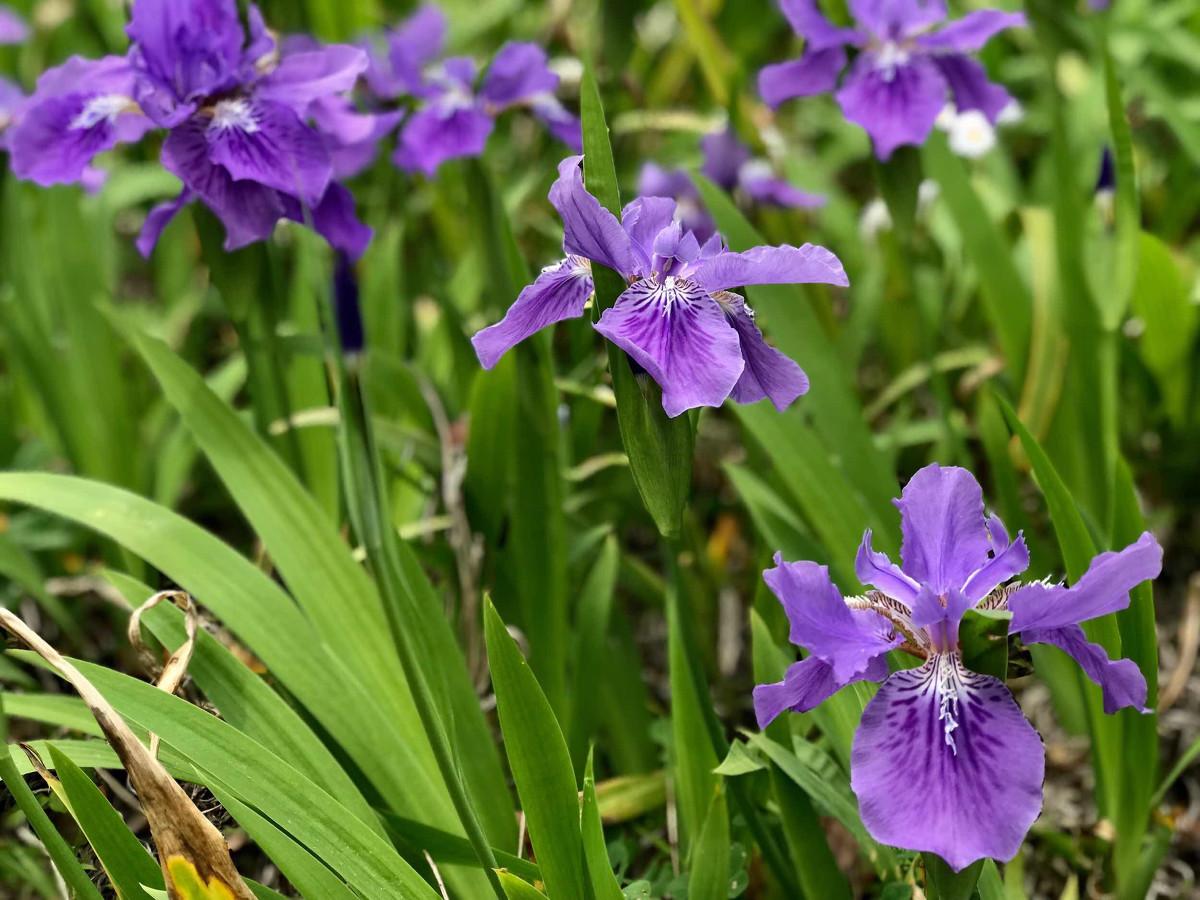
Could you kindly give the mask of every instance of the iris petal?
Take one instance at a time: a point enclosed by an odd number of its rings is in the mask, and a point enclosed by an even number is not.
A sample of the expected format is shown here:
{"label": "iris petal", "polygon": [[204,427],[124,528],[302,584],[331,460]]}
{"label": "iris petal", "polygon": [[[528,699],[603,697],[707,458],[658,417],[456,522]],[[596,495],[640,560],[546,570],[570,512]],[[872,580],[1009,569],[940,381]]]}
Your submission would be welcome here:
{"label": "iris petal", "polygon": [[720,406],[733,390],[744,368],[738,335],[716,302],[699,286],[689,281],[668,277],[661,283],[651,278],[636,282],[619,297],[614,306],[604,312],[596,326],[597,331],[627,352],[662,388],[664,409],[671,418],[698,406]]}
{"label": "iris petal", "polygon": [[810,562],[786,563],[778,553],[775,558],[776,567],[764,572],[764,580],[782,604],[790,624],[789,640],[832,665],[836,678],[844,682],[865,669],[875,659],[901,643],[902,638],[893,634],[890,624],[879,614],[869,610],[850,610],[830,578],[827,567]]}
{"label": "iris petal", "polygon": [[579,260],[569,258],[547,269],[530,285],[523,290],[501,321],[477,333],[471,340],[484,369],[491,369],[509,349],[536,332],[557,322],[583,315],[587,301],[593,289],[591,277]]}
{"label": "iris petal", "polygon": [[851,777],[865,827],[878,842],[913,850],[937,853],[957,871],[986,856],[1004,861],[1014,857],[1041,808],[1045,758],[1043,744],[1002,681],[965,670],[956,654],[933,657],[921,667],[893,673],[866,707],[852,747]]}

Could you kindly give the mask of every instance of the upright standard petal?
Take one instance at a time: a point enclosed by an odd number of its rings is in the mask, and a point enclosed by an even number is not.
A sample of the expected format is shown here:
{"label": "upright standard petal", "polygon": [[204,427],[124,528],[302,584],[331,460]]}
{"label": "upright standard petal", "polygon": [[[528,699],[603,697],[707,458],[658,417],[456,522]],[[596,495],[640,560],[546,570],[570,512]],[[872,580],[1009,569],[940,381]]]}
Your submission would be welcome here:
{"label": "upright standard petal", "polygon": [[1146,532],[1134,543],[1119,551],[1102,553],[1095,558],[1084,575],[1070,588],[1037,583],[1023,587],[1008,598],[1008,608],[1014,613],[1009,631],[1022,632],[1028,629],[1055,629],[1083,622],[1124,609],[1129,605],[1129,591],[1142,582],[1157,577],[1162,568],[1162,549],[1151,533]]}
{"label": "upright standard petal", "polygon": [[766,342],[755,321],[755,315],[740,295],[722,292],[715,296],[738,334],[745,367],[730,396],[738,403],[753,403],[768,398],[781,413],[809,390],[809,379],[797,363]]}
{"label": "upright standard petal", "polygon": [[1016,540],[1010,543],[997,544],[993,538],[992,549],[992,558],[971,575],[962,587],[963,594],[973,605],[984,599],[997,587],[1007,582],[1027,569],[1030,561],[1029,552],[1022,535],[1018,534]]}
{"label": "upright standard petal", "polygon": [[560,321],[582,316],[593,289],[590,271],[585,261],[577,257],[570,257],[545,269],[532,284],[524,288],[501,321],[478,332],[471,340],[481,364],[485,369],[491,369],[509,349],[538,331]]}
{"label": "upright standard petal", "polygon": [[314,208],[324,195],[332,177],[332,164],[323,139],[285,104],[268,100],[238,98],[218,101],[206,129],[210,159],[227,170],[235,181],[251,181],[293,196]]}
{"label": "upright standard petal", "polygon": [[132,43],[130,58],[143,77],[139,82],[138,101],[161,125],[172,127],[194,108],[195,101],[232,89],[240,79],[245,35],[234,0],[134,0],[127,33]]}
{"label": "upright standard petal", "polygon": [[493,59],[484,78],[481,95],[487,102],[501,109],[522,102],[528,101],[540,94],[552,93],[558,86],[559,77],[549,70],[546,52],[536,44],[524,42],[510,42],[502,46]]}
{"label": "upright standard petal", "polygon": [[424,68],[441,54],[444,46],[447,27],[445,15],[436,4],[426,3],[388,35],[389,59],[392,71],[390,78],[385,84],[372,80],[372,87],[381,97],[390,98],[405,93],[421,95]]}
{"label": "upright standard petal", "polygon": [[838,77],[846,63],[846,55],[843,47],[838,46],[820,50],[810,49],[799,59],[766,66],[758,74],[758,90],[763,101],[774,108],[791,99],[827,93],[836,88]]}
{"label": "upright standard petal", "polygon": [[857,43],[862,37],[854,29],[835,27],[821,12],[815,0],[779,0],[781,10],[796,33],[805,39],[807,47],[818,50],[850,43]]}
{"label": "upright standard petal", "polygon": [[778,553],[775,558],[776,567],[764,572],[764,580],[783,606],[790,625],[789,640],[827,662],[833,667],[834,677],[844,683],[867,668],[872,661],[903,642],[886,619],[871,610],[850,610],[830,578],[826,567],[810,562],[786,563]]}
{"label": "upright standard petal", "polygon": [[849,0],[849,9],[856,21],[880,40],[894,40],[908,37],[944,20],[948,14],[945,0]]}
{"label": "upright standard petal", "polygon": [[190,121],[168,133],[161,156],[164,167],[182,180],[217,216],[226,228],[225,249],[231,251],[270,237],[278,220],[285,215],[284,203],[278,191],[252,181],[235,181],[224,167],[213,163],[209,157],[209,144],[204,123]]}
{"label": "upright standard petal", "polygon": [[481,155],[494,128],[494,119],[477,106],[435,101],[410,117],[402,128],[394,159],[395,164],[407,171],[418,171],[431,178],[445,161]]}
{"label": "upright standard petal", "polygon": [[662,387],[664,408],[668,416],[675,417],[692,408],[721,405],[734,388],[744,369],[738,336],[715,301],[699,286],[689,281],[668,277],[661,283],[649,278],[635,283],[618,298],[614,306],[604,311],[595,329],[629,354]]}
{"label": "upright standard petal", "polygon": [[642,271],[650,271],[652,264],[654,242],[658,235],[672,223],[675,218],[677,204],[671,193],[653,196],[640,196],[626,205],[621,213],[621,226],[628,235]]}
{"label": "upright standard petal", "polygon": [[919,593],[921,586],[911,578],[884,553],[874,550],[872,543],[872,533],[869,528],[865,533],[857,554],[855,564],[855,573],[860,582],[911,608]]}
{"label": "upright standard petal", "polygon": [[561,161],[558,168],[559,176],[549,191],[549,199],[562,219],[564,231],[564,249],[567,254],[579,256],[612,269],[628,279],[642,273],[638,269],[629,236],[613,214],[606,209],[584,187],[581,166],[583,156],[571,156]]}
{"label": "upright standard petal", "polygon": [[886,161],[900,145],[921,144],[927,138],[945,104],[948,89],[946,81],[933,61],[923,57],[914,57],[901,64],[886,64],[875,53],[868,51],[861,54],[836,95],[847,119],[863,127],[871,137],[878,157]]}
{"label": "upright standard petal", "polygon": [[933,57],[934,61],[949,87],[956,108],[960,114],[974,110],[981,112],[991,123],[995,123],[1004,109],[1013,102],[1013,98],[1005,88],[990,81],[983,66],[975,60],[961,54],[952,53]]}
{"label": "upright standard petal", "polygon": [[998,10],[977,10],[930,33],[919,36],[916,41],[919,46],[932,50],[948,50],[964,53],[979,51],[995,35],[1010,28],[1024,27],[1028,21],[1023,13],[1011,13]]}
{"label": "upright standard petal", "polygon": [[860,681],[880,681],[887,677],[888,669],[886,658],[881,656],[870,663],[865,670],[844,681],[837,678],[831,665],[819,657],[811,656],[788,667],[783,681],[777,683],[757,685],[753,691],[753,700],[757,722],[760,729],[764,729],[784,711],[805,712],[814,708],[848,684]]}
{"label": "upright standard petal", "polygon": [[1001,680],[967,671],[956,654],[934,656],[921,667],[893,673],[865,709],[851,749],[851,781],[865,827],[880,843],[940,855],[958,872],[981,858],[1013,859],[1041,808],[1045,758],[1042,742]]}
{"label": "upright standard petal", "polygon": [[846,287],[849,283],[843,266],[833,253],[818,245],[806,244],[798,248],[790,245],[756,247],[740,253],[725,252],[699,263],[693,276],[710,294],[747,285],[809,283],[823,283]]}
{"label": "upright standard petal", "polygon": [[904,572],[937,595],[961,588],[972,574],[988,561],[990,541],[985,519],[982,490],[972,474],[965,469],[932,464],[921,469],[911,478],[896,504],[900,511],[903,537],[901,553]]}
{"label": "upright standard petal", "polygon": [[731,190],[737,185],[739,173],[743,165],[751,159],[751,152],[739,139],[731,127],[705,135],[701,140],[701,146],[704,159],[700,171],[712,181],[727,191]]}
{"label": "upright standard petal", "polygon": [[330,45],[312,51],[286,55],[271,73],[258,82],[254,92],[257,98],[282,103],[301,116],[306,115],[310,106],[314,101],[351,90],[368,66],[368,55],[360,48],[348,45]]}

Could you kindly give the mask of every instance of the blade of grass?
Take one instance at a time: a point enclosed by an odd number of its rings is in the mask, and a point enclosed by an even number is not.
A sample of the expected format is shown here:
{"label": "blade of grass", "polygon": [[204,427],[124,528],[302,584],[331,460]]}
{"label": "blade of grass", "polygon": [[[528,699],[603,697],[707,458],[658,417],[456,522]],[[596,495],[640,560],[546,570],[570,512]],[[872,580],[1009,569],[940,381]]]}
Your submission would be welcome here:
{"label": "blade of grass", "polygon": [[485,607],[485,637],[501,727],[513,776],[545,884],[552,897],[584,897],[578,792],[567,746],[549,703],[490,600]]}
{"label": "blade of grass", "polygon": [[158,889],[164,889],[164,880],[158,864],[128,827],[125,822],[88,776],[59,749],[50,745],[50,757],[69,802],[70,810],[110,879],[123,900],[137,900],[145,895],[141,888],[143,884]]}
{"label": "blade of grass", "polygon": [[951,213],[962,237],[967,254],[979,273],[980,290],[988,318],[996,334],[1014,382],[1021,383],[1029,351],[1033,303],[1029,290],[1016,267],[1012,250],[971,184],[963,161],[952,154],[943,134],[934,133],[923,147],[924,168],[940,185],[940,197]]}
{"label": "blade of grass", "polygon": [[583,777],[583,802],[581,816],[581,826],[585,868],[591,891],[592,900],[623,900],[623,895],[611,866],[606,845],[596,792],[593,764],[593,754],[589,749]]}
{"label": "blade of grass", "polygon": [[246,832],[249,837],[278,868],[303,897],[319,897],[323,900],[354,900],[358,896],[320,860],[269,821],[229,793],[214,789],[213,794],[221,805]]}
{"label": "blade of grass", "polygon": [[[469,841],[461,837],[391,813],[383,813],[383,818],[393,841],[407,854],[417,857],[427,851],[437,863],[453,866],[470,865],[477,863],[477,856]],[[493,847],[493,853],[500,866],[529,881],[536,882],[541,880],[540,869],[535,863]]]}
{"label": "blade of grass", "polygon": [[[85,900],[102,900],[100,893],[92,883],[68,844],[53,824],[18,770],[10,753],[0,753],[0,778],[8,789],[16,804],[45,849],[55,867],[75,897]],[[8,732],[7,720],[3,706],[3,695],[0,693],[0,737],[4,737],[3,744],[7,748]]]}
{"label": "blade of grass", "polygon": [[577,773],[581,774],[588,742],[592,739],[599,712],[590,698],[594,685],[604,682],[604,673],[608,666],[607,641],[619,560],[619,550],[616,538],[610,534],[605,540],[599,554],[580,591],[575,626],[575,645],[574,649],[575,673],[572,707],[568,730],[568,742]]}
{"label": "blade of grass", "polygon": [[690,900],[725,900],[729,897],[730,875],[730,834],[729,819],[722,779],[717,778],[703,827],[693,847],[687,895]]}

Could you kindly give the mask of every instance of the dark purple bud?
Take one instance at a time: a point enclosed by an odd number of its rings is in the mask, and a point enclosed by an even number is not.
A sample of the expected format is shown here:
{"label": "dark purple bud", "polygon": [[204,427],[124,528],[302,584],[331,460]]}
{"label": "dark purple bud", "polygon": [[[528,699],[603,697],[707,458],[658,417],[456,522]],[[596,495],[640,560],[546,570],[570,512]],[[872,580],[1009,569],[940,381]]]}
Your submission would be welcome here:
{"label": "dark purple bud", "polygon": [[356,355],[364,350],[365,340],[357,278],[353,264],[346,254],[338,253],[334,277],[334,306],[336,322],[343,352],[347,355]]}
{"label": "dark purple bud", "polygon": [[1106,146],[1103,150],[1095,189],[1095,193],[1111,193],[1115,190],[1116,184],[1115,163],[1113,154],[1110,148]]}

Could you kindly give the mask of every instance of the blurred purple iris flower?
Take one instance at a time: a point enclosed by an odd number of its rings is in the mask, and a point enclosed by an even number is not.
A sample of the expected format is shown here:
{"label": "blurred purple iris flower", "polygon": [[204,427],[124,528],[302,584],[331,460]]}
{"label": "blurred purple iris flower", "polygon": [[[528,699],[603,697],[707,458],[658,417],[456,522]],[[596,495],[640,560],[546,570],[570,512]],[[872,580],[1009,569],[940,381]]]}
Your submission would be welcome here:
{"label": "blurred purple iris flower", "polygon": [[759,74],[759,93],[772,108],[789,99],[834,91],[847,61],[846,47],[855,47],[859,52],[835,94],[846,118],[864,128],[871,137],[878,157],[887,160],[898,146],[924,143],[948,99],[961,111],[979,110],[993,123],[1012,98],[1004,88],[991,82],[982,65],[970,56],[1001,31],[1026,24],[1024,14],[980,9],[948,24],[945,0],[848,0],[855,28],[836,27],[825,18],[815,0],[779,0],[783,13],[807,45],[801,59],[765,67]]}
{"label": "blurred purple iris flower", "polygon": [[515,344],[553,323],[583,315],[593,288],[591,265],[603,265],[622,275],[630,286],[599,319],[595,329],[625,352],[662,387],[664,410],[673,417],[695,407],[719,406],[729,397],[743,404],[768,398],[781,410],[807,391],[808,379],[797,364],[765,342],[744,299],[731,291],[743,285],[794,283],[849,284],[842,265],[833,254],[817,245],[762,247],[739,253],[729,252],[717,234],[702,243],[675,219],[676,201],[666,197],[642,197],[625,206],[620,221],[585,190],[579,155],[564,159],[549,197],[564,222],[564,260],[547,268],[519,296],[502,321],[477,333],[472,340],[482,366],[490,369]]}
{"label": "blurred purple iris flower", "polygon": [[560,80],[548,67],[545,51],[531,43],[509,42],[498,51],[479,84],[476,62],[468,57],[442,58],[448,29],[444,14],[434,5],[425,5],[388,34],[383,49],[370,45],[370,64],[365,76],[370,92],[383,101],[411,97],[417,101],[417,110],[405,121],[393,160],[400,168],[430,176],[447,160],[479,155],[484,149],[500,113],[515,106],[526,106],[546,125],[554,136],[579,152],[582,146],[580,122],[553,96]]}
{"label": "blurred purple iris flower", "polygon": [[13,169],[18,176],[44,185],[81,181],[96,155],[120,143],[136,141],[154,127],[168,129],[160,159],[185,185],[179,197],[152,210],[137,243],[140,251],[148,256],[168,222],[187,204],[199,199],[215,213],[226,229],[225,247],[230,251],[269,237],[280,218],[309,223],[335,247],[355,257],[363,252],[371,233],[356,217],[352,196],[334,180],[334,160],[324,138],[306,122],[314,103],[347,92],[367,67],[366,53],[352,46],[334,45],[282,55],[255,5],[248,8],[248,27],[243,27],[235,0],[135,0],[127,31],[132,42],[127,56],[88,60],[77,58],[45,73],[11,134]]}
{"label": "blurred purple iris flower", "polygon": [[29,26],[19,14],[6,5],[0,5],[0,44],[7,45],[22,43],[27,40],[30,34]]}
{"label": "blurred purple iris flower", "polygon": [[[754,688],[756,716],[762,728],[785,710],[808,711],[849,683],[866,680],[883,683],[865,709],[851,749],[851,777],[865,826],[878,842],[938,854],[957,871],[984,857],[1011,860],[1041,809],[1044,745],[1001,680],[965,668],[959,642],[959,625],[968,609],[1010,611],[1009,631],[1029,643],[1050,643],[1073,657],[1103,692],[1105,712],[1131,707],[1146,713],[1146,680],[1132,660],[1111,660],[1102,646],[1088,642],[1080,623],[1126,608],[1133,587],[1160,574],[1162,549],[1149,533],[1119,552],[1101,553],[1072,587],[1039,583],[1022,586],[1005,585],[1029,566],[1029,555],[1022,536],[1011,541],[998,517],[985,515],[981,488],[965,469],[930,465],[912,477],[899,501],[903,538],[900,567],[872,547],[868,530],[855,561],[857,578],[874,589],[863,597],[842,598],[825,567],[810,562],[784,563],[779,556],[763,577],[784,606],[791,626],[790,639],[810,654],[789,668],[783,681]],[[926,660],[923,665],[890,673],[885,654],[897,647]]]}
{"label": "blurred purple iris flower", "polygon": [[[726,191],[736,196],[740,194],[752,201],[766,205],[791,208],[818,208],[827,202],[823,196],[802,191],[783,179],[778,177],[767,160],[753,157],[749,148],[738,139],[731,127],[704,136],[701,141],[703,160],[701,171],[705,176]],[[654,163],[646,163],[640,173],[638,189],[640,195],[672,197],[677,201],[677,216],[685,228],[692,231],[702,243],[715,233],[716,227],[688,173],[681,169],[668,170]]]}

